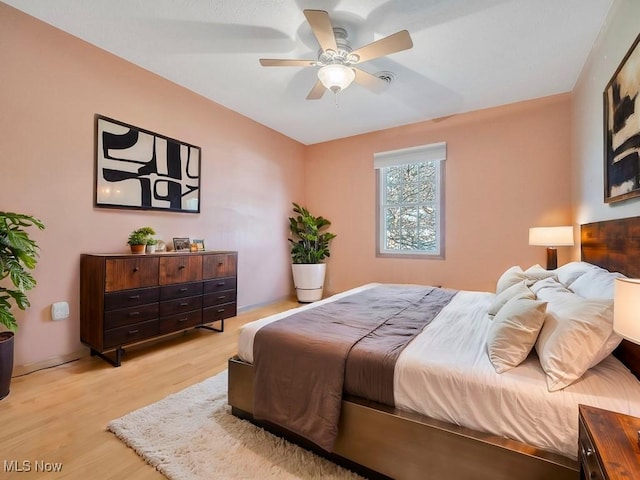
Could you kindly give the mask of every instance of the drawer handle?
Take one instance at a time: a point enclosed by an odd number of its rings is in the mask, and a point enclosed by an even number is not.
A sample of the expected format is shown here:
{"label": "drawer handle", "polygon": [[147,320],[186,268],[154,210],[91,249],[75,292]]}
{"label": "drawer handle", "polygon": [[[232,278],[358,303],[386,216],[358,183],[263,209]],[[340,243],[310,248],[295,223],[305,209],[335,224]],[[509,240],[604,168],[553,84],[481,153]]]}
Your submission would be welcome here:
{"label": "drawer handle", "polygon": [[216,298],[219,300],[222,300],[226,299],[226,295],[223,295]]}
{"label": "drawer handle", "polygon": [[136,312],[131,312],[128,314],[130,317],[139,316],[140,314],[140,312],[138,311],[134,311]]}
{"label": "drawer handle", "polygon": [[186,265],[182,264],[184,265],[181,265],[178,267],[181,271],[181,269],[185,269],[186,267]]}
{"label": "drawer handle", "polygon": [[179,306],[189,306],[189,302],[183,302],[179,304],[181,305]]}
{"label": "drawer handle", "polygon": [[133,272],[138,272],[139,270],[139,266],[138,268],[137,266],[133,268]]}
{"label": "drawer handle", "polygon": [[182,318],[178,320],[179,323],[183,323],[187,321],[187,318]]}
{"label": "drawer handle", "polygon": [[130,301],[131,300],[136,300],[140,298],[140,295],[132,295],[128,297]]}
{"label": "drawer handle", "polygon": [[134,334],[139,333],[139,330],[137,329],[135,330],[131,330],[128,332],[130,336],[131,335]]}
{"label": "drawer handle", "polygon": [[181,289],[180,287],[179,292],[187,292],[188,290],[188,288],[184,287],[182,288]]}
{"label": "drawer handle", "polygon": [[224,313],[224,309],[219,309],[218,308],[217,313]]}
{"label": "drawer handle", "polygon": [[225,282],[219,282],[215,285],[218,286],[225,286]]}
{"label": "drawer handle", "polygon": [[224,263],[222,262],[218,262],[218,266],[220,267],[223,266]]}

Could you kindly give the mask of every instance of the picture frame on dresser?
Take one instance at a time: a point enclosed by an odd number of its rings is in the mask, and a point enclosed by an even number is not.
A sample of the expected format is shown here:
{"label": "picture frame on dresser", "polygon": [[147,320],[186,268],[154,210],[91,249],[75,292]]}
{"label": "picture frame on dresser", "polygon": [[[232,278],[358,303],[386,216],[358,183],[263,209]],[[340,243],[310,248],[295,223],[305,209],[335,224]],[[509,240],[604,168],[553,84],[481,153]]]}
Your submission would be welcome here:
{"label": "picture frame on dresser", "polygon": [[640,196],[640,102],[638,101],[640,90],[640,35],[638,35],[605,88],[603,95],[604,114],[604,203],[616,202]]}
{"label": "picture frame on dresser", "polygon": [[190,245],[191,243],[189,238],[185,237],[174,237],[173,240],[174,251],[190,251]]}
{"label": "picture frame on dresser", "polygon": [[197,252],[198,251],[205,251],[204,239],[194,239],[193,238],[192,243],[196,245]]}

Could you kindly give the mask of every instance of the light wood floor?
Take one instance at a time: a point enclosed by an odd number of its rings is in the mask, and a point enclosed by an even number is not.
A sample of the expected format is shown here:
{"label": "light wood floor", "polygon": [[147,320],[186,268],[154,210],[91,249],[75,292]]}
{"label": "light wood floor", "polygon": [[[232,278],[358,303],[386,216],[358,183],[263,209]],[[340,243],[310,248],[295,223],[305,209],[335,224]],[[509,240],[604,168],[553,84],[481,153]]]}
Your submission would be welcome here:
{"label": "light wood floor", "polygon": [[[85,357],[77,361],[12,379],[10,395],[0,402],[0,478],[95,479],[161,479],[165,478],[142,460],[105,428],[108,422],[129,412],[154,402],[225,370],[228,358],[235,354],[239,328],[247,322],[274,313],[298,306],[297,302],[291,300],[256,309],[226,320],[224,333],[216,333],[203,330],[193,330],[157,344],[127,349],[121,367],[116,369],[97,357]],[[62,463],[62,473],[34,472],[36,462]],[[7,472],[10,461],[17,461],[20,467],[31,461],[31,472]]]}

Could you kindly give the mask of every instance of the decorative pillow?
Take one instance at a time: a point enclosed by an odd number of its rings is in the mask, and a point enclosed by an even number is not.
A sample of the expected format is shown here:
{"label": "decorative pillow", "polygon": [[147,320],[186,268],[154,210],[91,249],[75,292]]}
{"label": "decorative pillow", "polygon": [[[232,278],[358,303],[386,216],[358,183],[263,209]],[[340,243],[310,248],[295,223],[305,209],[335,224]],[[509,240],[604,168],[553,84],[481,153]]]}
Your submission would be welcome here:
{"label": "decorative pillow", "polygon": [[487,347],[489,357],[497,373],[502,373],[517,366],[525,360],[532,349],[545,319],[545,315],[547,303],[532,299],[526,294],[514,297],[507,301],[495,316],[488,332]]}
{"label": "decorative pillow", "polygon": [[597,270],[601,267],[585,262],[578,261],[574,262],[570,262],[557,268],[555,272],[558,279],[561,283],[568,287],[582,275],[592,270]]}
{"label": "decorative pillow", "polygon": [[569,295],[571,296],[576,295],[566,287],[554,277],[549,277],[544,279],[543,279],[536,282],[531,285],[530,290],[538,297],[540,296],[541,292],[547,301],[551,298],[552,295]]}
{"label": "decorative pillow", "polygon": [[525,296],[535,301],[535,295],[528,286],[529,282],[528,280],[524,280],[509,287],[495,296],[493,301],[489,308],[488,313],[491,316],[496,315],[502,306],[506,304],[511,298],[518,296]]}
{"label": "decorative pillow", "polygon": [[521,267],[517,266],[513,266],[506,270],[497,281],[496,290],[496,294],[499,294],[508,288],[526,279],[524,272]]}
{"label": "decorative pillow", "polygon": [[598,268],[586,272],[571,284],[571,290],[575,293],[582,297],[592,299],[604,298],[607,299],[613,299],[614,295],[614,284],[616,278],[625,278],[624,274],[616,272],[610,272],[604,269]]}
{"label": "decorative pillow", "polygon": [[596,365],[610,354],[621,341],[621,337],[614,333],[612,324],[613,302],[609,300],[584,299],[577,295],[551,289],[541,289],[537,295],[537,299],[548,301],[545,320],[535,345],[541,365],[547,376],[547,385],[550,392],[560,390],[576,381],[590,368]]}

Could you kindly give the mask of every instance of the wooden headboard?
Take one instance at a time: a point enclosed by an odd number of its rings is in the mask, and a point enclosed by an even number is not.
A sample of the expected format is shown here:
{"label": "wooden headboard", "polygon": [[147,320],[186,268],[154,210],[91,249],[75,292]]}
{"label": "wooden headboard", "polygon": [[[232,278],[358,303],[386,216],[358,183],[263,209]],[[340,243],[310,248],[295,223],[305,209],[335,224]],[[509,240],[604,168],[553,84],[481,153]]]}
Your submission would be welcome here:
{"label": "wooden headboard", "polygon": [[[632,278],[640,278],[640,217],[632,217],[585,224],[581,225],[581,259],[586,262],[592,263],[608,270],[620,272]],[[640,345],[624,340],[614,353],[640,380]]]}

